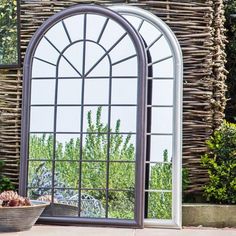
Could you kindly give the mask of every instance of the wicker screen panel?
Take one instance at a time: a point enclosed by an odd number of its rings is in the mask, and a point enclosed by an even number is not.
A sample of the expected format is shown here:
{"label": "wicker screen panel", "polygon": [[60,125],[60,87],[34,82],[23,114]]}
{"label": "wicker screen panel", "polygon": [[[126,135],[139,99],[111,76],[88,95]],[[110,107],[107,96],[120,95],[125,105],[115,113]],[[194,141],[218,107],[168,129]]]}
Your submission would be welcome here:
{"label": "wicker screen panel", "polygon": [[22,79],[20,70],[0,70],[0,160],[4,160],[5,164],[4,173],[11,178],[12,182],[16,185],[18,184],[19,169],[20,147],[20,140],[21,118],[21,103],[22,83]]}
{"label": "wicker screen panel", "polygon": [[[92,1],[70,0],[65,1],[45,0],[38,1],[32,0],[21,0],[21,40],[22,62],[24,58],[24,54],[29,41],[34,33],[42,23],[49,17],[59,11],[75,4],[90,3],[104,4],[108,5],[125,3],[141,7],[154,13],[167,23],[176,35],[182,48],[184,63],[183,134],[183,164],[188,168],[191,182],[188,191],[193,192],[201,191],[201,187],[207,180],[207,172],[200,167],[200,155],[206,151],[205,141],[216,127],[218,127],[224,116],[225,98],[224,94],[226,89],[225,84],[226,72],[224,68],[225,58],[224,48],[225,46],[224,27],[223,0],[178,0],[155,1],[133,0],[126,1],[116,0],[111,1],[103,0]],[[21,80],[20,71],[5,71],[0,73],[0,81],[1,85],[0,92],[1,100],[0,107],[1,113],[0,118],[1,130],[4,129],[0,134],[0,144],[1,142],[0,158],[7,160],[7,171],[10,177],[17,183],[18,177],[19,144],[20,136],[20,114]],[[3,110],[12,109],[11,113],[15,120],[12,123],[5,119]],[[12,100],[11,94],[4,92],[12,89],[17,96]],[[7,129],[12,130],[9,134]]]}

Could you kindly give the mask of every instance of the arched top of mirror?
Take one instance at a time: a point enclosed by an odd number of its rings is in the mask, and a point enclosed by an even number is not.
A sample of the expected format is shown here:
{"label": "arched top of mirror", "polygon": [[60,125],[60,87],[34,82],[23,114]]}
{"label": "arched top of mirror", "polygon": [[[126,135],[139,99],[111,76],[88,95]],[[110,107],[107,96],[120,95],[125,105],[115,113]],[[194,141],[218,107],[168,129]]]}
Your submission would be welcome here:
{"label": "arched top of mirror", "polygon": [[[41,28],[36,32],[29,45],[26,55],[24,66],[25,78],[29,72],[31,78],[80,77],[97,77],[120,76],[134,76],[136,77],[143,76],[145,72],[146,55],[139,35],[130,25],[127,21],[111,10],[102,7],[94,6],[78,6],[64,10],[64,15],[60,14],[55,15],[43,24]],[[32,68],[32,74],[29,68]],[[32,48],[30,45],[34,45]]]}

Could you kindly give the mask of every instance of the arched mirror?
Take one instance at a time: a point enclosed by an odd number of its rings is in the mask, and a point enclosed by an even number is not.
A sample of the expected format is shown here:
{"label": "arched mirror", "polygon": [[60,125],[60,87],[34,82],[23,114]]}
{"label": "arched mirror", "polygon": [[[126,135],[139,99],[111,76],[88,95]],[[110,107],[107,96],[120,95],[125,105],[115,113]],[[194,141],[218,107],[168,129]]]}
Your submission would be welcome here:
{"label": "arched mirror", "polygon": [[149,12],[140,8],[120,5],[111,8],[116,11],[128,20],[139,33],[143,39],[148,57],[147,97],[147,122],[146,126],[147,130],[146,137],[145,186],[145,201],[144,222],[145,226],[177,227],[181,227],[181,204],[182,200],[181,181],[182,169],[181,165],[182,155],[181,149],[182,135],[182,55],[178,41],[169,27],[161,20],[156,16]]}
{"label": "arched mirror", "polygon": [[81,223],[141,227],[143,220],[143,193],[145,141],[145,101],[147,60],[144,45],[140,36],[134,29],[122,16],[108,9],[96,6],[83,6],[71,7],[55,15],[46,21],[38,30],[29,44],[25,58],[24,69],[24,103],[23,112],[21,158],[21,177],[20,188],[21,194],[26,195],[33,199],[50,201],[51,205],[43,213],[41,220],[45,222]]}
{"label": "arched mirror", "polygon": [[21,163],[21,176],[20,187],[21,193],[33,199],[39,199],[52,202],[41,218],[41,222],[74,223],[141,227],[144,219],[145,226],[181,227],[181,148],[182,72],[182,56],[178,42],[169,27],[157,17],[149,12],[141,9],[124,5],[111,7],[112,10],[92,5],[82,5],[73,7],[56,14],[42,25],[31,40],[26,54],[24,68],[24,100],[22,130]]}

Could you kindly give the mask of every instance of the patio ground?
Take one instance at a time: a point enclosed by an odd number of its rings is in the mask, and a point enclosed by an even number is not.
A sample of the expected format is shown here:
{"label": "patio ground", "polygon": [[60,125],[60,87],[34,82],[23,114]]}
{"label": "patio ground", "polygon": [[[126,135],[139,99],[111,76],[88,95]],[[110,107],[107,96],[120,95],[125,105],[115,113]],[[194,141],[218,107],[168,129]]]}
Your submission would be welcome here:
{"label": "patio ground", "polygon": [[185,228],[181,230],[167,229],[153,229],[149,228],[143,229],[128,229],[106,228],[84,227],[75,227],[53,226],[46,226],[36,225],[29,231],[14,233],[6,233],[0,234],[2,236],[68,236],[126,236],[236,236],[236,228],[226,228],[222,229],[206,228]]}

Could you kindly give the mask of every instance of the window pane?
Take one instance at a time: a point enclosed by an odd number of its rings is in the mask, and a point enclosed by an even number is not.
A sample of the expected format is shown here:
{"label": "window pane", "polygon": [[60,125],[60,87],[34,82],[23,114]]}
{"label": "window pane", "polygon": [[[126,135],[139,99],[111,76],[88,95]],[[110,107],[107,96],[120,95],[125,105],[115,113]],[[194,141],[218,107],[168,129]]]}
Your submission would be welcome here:
{"label": "window pane", "polygon": [[119,62],[121,60],[127,59],[132,56],[135,55],[136,55],[136,51],[134,47],[133,43],[129,36],[125,36],[120,43],[111,51],[109,55],[110,55],[113,64],[114,63]]}
{"label": "window pane", "polygon": [[142,19],[135,16],[129,15],[121,15],[130,22],[133,27],[137,30],[140,25],[142,21]]}
{"label": "window pane", "polygon": [[109,100],[109,80],[107,79],[87,79],[85,80],[84,95],[84,104],[108,104]]}
{"label": "window pane", "polygon": [[52,190],[50,189],[44,188],[46,189],[40,188],[42,189],[36,188],[28,188],[27,195],[29,199],[34,200],[39,200],[47,202],[51,202],[52,198],[51,197]]}
{"label": "window pane", "polygon": [[174,66],[173,62],[173,58],[171,58],[160,62],[153,65],[153,77],[169,77],[173,78],[174,75],[173,70]]}
{"label": "window pane", "polygon": [[94,132],[98,133],[102,132],[104,133],[108,132],[108,109],[109,108],[105,107],[88,106],[84,107],[83,128],[83,132]]}
{"label": "window pane", "polygon": [[173,80],[153,80],[152,83],[153,83],[152,90],[152,105],[173,105],[173,92],[174,94],[173,87]]}
{"label": "window pane", "polygon": [[32,72],[32,79],[37,77],[42,78],[54,77],[55,79],[56,73],[56,68],[55,66],[39,60],[37,59],[33,59]]}
{"label": "window pane", "polygon": [[30,127],[30,131],[33,132],[51,132],[53,131],[54,117],[54,107],[31,107]]}
{"label": "window pane", "polygon": [[152,127],[151,132],[154,133],[172,133],[173,129],[173,108],[152,108]]}
{"label": "window pane", "polygon": [[56,203],[52,203],[48,206],[46,208],[43,212],[41,216],[44,217],[51,217],[55,216],[60,217],[66,216],[71,217],[77,217],[78,215],[78,207],[77,207],[73,205],[69,205],[61,203],[60,203],[54,202]]}
{"label": "window pane", "polygon": [[80,156],[80,135],[78,134],[57,134],[56,137],[56,159],[61,160],[79,160]]}
{"label": "window pane", "polygon": [[106,188],[106,179],[107,167],[107,163],[103,162],[83,162],[82,165],[82,188],[89,188],[93,189],[98,188]]}
{"label": "window pane", "polygon": [[148,217],[146,218],[153,219],[172,219],[172,193],[166,192],[148,192],[150,193],[146,194],[146,198],[148,195]]}
{"label": "window pane", "polygon": [[82,191],[81,196],[81,210],[80,215],[81,217],[98,218],[104,218],[105,216],[106,200],[106,192],[104,191],[89,190],[85,191]]}
{"label": "window pane", "polygon": [[172,55],[171,49],[169,44],[168,43],[168,42],[164,36],[162,36],[149,50],[151,54],[151,57],[153,62],[164,58]]}
{"label": "window pane", "polygon": [[43,213],[43,216],[64,216],[77,217],[78,215],[78,191],[73,189],[65,189],[61,190],[59,189],[55,189],[54,192],[54,203],[52,204],[48,207],[46,209]]}
{"label": "window pane", "polygon": [[108,149],[107,145],[108,135],[106,134],[102,134],[94,133],[96,134],[91,133],[87,133],[89,134],[83,135],[83,152],[82,159],[85,160],[107,160],[107,155]]}
{"label": "window pane", "polygon": [[136,132],[136,107],[114,107],[115,106],[111,107],[111,126],[112,132]]}
{"label": "window pane", "polygon": [[58,82],[58,99],[57,103],[60,104],[75,104],[80,105],[81,103],[82,84],[82,80],[80,79],[59,79]]}
{"label": "window pane", "polygon": [[92,40],[96,42],[98,39],[104,25],[107,18],[103,16],[99,15],[97,15],[87,14],[87,27],[86,38],[90,40]]}
{"label": "window pane", "polygon": [[72,41],[72,42],[83,39],[83,34],[84,26],[83,28],[84,22],[84,15],[82,14],[80,15],[71,16],[65,19],[64,22],[69,34]]}
{"label": "window pane", "polygon": [[171,161],[172,159],[172,135],[152,135],[151,137],[150,135],[151,142],[150,161],[162,162],[165,161]]}
{"label": "window pane", "polygon": [[106,53],[103,48],[97,45],[96,43],[86,41],[85,62],[85,74],[89,72],[88,76],[109,76],[110,74],[110,69],[111,63],[109,61],[108,56],[103,57]]}
{"label": "window pane", "polygon": [[69,107],[58,107],[57,110],[57,132],[80,132],[81,114],[81,108],[79,107],[71,107],[67,106]]}
{"label": "window pane", "polygon": [[30,134],[29,141],[29,159],[46,160],[52,160],[53,158],[53,135],[51,134]]}
{"label": "window pane", "polygon": [[78,43],[72,45],[63,53],[63,57],[60,58],[59,66],[58,71],[58,76],[61,77],[77,77],[81,76],[82,70],[83,56],[83,44],[82,42],[78,42]]}
{"label": "window pane", "polygon": [[[49,29],[45,35],[59,51],[61,51],[69,44],[69,40],[63,27],[62,22],[60,22],[56,24],[51,28]],[[61,40],[58,40],[59,39]]]}
{"label": "window pane", "polygon": [[54,64],[56,64],[59,56],[59,52],[44,38],[43,37],[40,41],[36,51],[35,52],[34,56],[38,58],[40,58]]}
{"label": "window pane", "polygon": [[[112,84],[112,96],[111,103],[114,104],[137,104],[137,80],[135,79],[113,79]],[[122,90],[122,94],[121,92]]]}
{"label": "window pane", "polygon": [[113,134],[115,135],[110,135],[110,160],[122,161],[126,160],[127,161],[133,161],[135,160],[136,142],[136,136],[134,135],[129,135],[117,134]]}
{"label": "window pane", "polygon": [[56,161],[55,164],[54,183],[55,188],[56,187],[65,188],[78,188],[79,174],[79,163],[76,161],[69,161],[71,162],[65,161]]}
{"label": "window pane", "polygon": [[[54,203],[58,203],[61,204],[74,206],[78,207],[79,198],[78,193],[79,191],[76,189],[68,189],[64,188],[66,189],[55,189],[54,192]],[[74,208],[74,215],[78,216],[78,208],[76,208],[76,213]]]}
{"label": "window pane", "polygon": [[134,219],[135,198],[135,195],[133,191],[128,191],[124,192],[120,191],[109,191],[109,195],[108,196],[109,200],[108,211],[108,216],[109,218],[126,219]]}
{"label": "window pane", "polygon": [[137,76],[138,74],[138,70],[137,57],[135,57],[130,59],[115,65],[113,65],[112,70],[112,75],[115,76]]}
{"label": "window pane", "polygon": [[134,189],[135,185],[135,163],[110,163],[109,170],[109,174],[110,178],[109,179],[109,188],[112,189],[132,190]]}
{"label": "window pane", "polygon": [[32,105],[37,104],[54,104],[55,96],[55,80],[49,80],[46,79],[42,80],[32,80],[31,89],[31,103]]}
{"label": "window pane", "polygon": [[28,177],[28,187],[38,188],[37,189],[37,195],[41,196],[41,191],[45,191],[47,189],[52,187],[52,162],[48,161],[29,161],[29,167],[28,172],[29,170]]}
{"label": "window pane", "polygon": [[110,19],[101,38],[100,43],[106,50],[109,50],[118,40],[121,36],[125,34],[125,30],[116,22]]}
{"label": "window pane", "polygon": [[152,163],[150,164],[146,164],[146,173],[147,173],[149,177],[146,181],[148,181],[148,185],[150,190],[171,190],[172,188],[172,164],[170,163]]}
{"label": "window pane", "polygon": [[155,39],[161,35],[161,32],[157,30],[157,28],[158,27],[154,26],[148,22],[145,21],[142,26],[139,32],[140,32],[140,33],[144,39],[147,44],[148,47]]}
{"label": "window pane", "polygon": [[[67,77],[75,75],[76,76],[80,76],[81,72],[82,74],[83,60],[83,42],[81,41],[74,44],[70,45],[70,47],[66,49],[63,55],[66,62],[63,62],[63,64],[60,64],[59,73],[60,76]],[[68,68],[68,71],[65,69]],[[66,67],[67,66],[69,67]]]}

